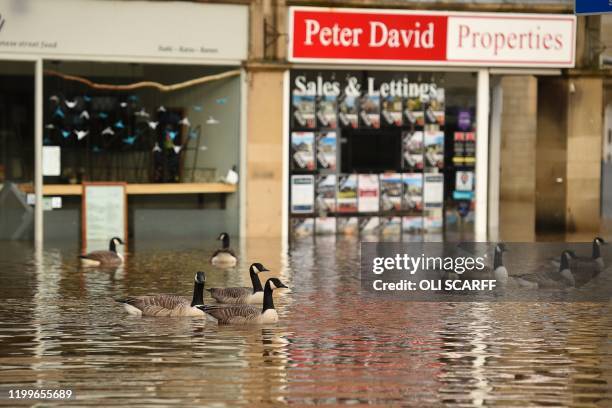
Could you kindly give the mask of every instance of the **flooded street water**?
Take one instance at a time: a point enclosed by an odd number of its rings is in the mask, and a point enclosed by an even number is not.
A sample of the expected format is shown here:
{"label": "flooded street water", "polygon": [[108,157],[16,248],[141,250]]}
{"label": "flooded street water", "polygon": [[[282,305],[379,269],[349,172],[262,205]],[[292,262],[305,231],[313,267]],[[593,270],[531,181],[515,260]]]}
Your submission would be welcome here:
{"label": "flooded street water", "polygon": [[[37,255],[29,244],[0,242],[0,378],[1,404],[12,406],[19,404],[6,398],[8,389],[73,389],[77,398],[67,401],[46,401],[44,406],[85,405],[116,406],[248,406],[348,404],[387,406],[612,406],[612,324],[610,303],[416,303],[369,296],[360,290],[358,239],[298,240],[285,255],[279,241],[244,241],[239,248],[242,263],[237,270],[222,271],[209,266],[208,256],[219,243],[137,242],[131,249],[125,266],[116,270],[80,269],[77,262],[78,247],[47,247]],[[128,316],[114,298],[151,293],[173,293],[191,296],[195,271],[206,270],[208,287],[249,285],[248,265],[256,260],[261,262],[292,289],[274,296],[280,319],[277,325],[261,327],[219,327],[201,318],[153,318]]]}

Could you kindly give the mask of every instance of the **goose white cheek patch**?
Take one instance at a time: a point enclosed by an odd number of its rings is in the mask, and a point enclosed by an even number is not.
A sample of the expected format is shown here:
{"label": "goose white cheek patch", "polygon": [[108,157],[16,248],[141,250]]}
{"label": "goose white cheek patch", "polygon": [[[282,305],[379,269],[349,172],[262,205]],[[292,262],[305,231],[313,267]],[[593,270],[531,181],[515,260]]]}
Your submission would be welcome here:
{"label": "goose white cheek patch", "polygon": [[427,243],[423,242],[398,243],[386,242],[373,243],[361,242],[361,276],[362,290],[370,295],[390,297],[418,301],[552,301],[608,301],[612,296],[612,251],[594,241],[590,243],[509,243],[487,242],[482,243],[464,242]]}

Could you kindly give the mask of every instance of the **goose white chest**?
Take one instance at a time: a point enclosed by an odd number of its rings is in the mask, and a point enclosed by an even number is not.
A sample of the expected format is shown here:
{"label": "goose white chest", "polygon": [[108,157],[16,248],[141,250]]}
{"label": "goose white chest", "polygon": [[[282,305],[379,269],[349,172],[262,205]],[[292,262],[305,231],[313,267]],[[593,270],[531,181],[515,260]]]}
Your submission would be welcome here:
{"label": "goose white chest", "polygon": [[258,318],[258,322],[264,324],[274,323],[278,322],[278,315],[276,310],[274,309],[266,309]]}
{"label": "goose white chest", "polygon": [[211,259],[211,262],[215,265],[219,265],[232,266],[236,265],[237,260],[234,256],[226,252],[220,252]]}

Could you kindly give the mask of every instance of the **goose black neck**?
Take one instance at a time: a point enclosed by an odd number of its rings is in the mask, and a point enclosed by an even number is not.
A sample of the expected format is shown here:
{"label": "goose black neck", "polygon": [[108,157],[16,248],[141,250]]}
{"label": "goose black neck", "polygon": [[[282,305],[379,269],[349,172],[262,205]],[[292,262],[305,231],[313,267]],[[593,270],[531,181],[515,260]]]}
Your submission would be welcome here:
{"label": "goose black neck", "polygon": [[230,239],[228,235],[224,235],[222,241],[222,245],[223,249],[229,249],[230,245]]}
{"label": "goose black neck", "polygon": [[194,284],[194,288],[192,301],[191,305],[192,307],[196,305],[203,305],[204,303],[203,299],[204,289],[204,283],[196,282]]}
{"label": "goose black neck", "polygon": [[600,249],[600,245],[598,241],[596,240],[594,240],[592,246],[592,255],[593,259],[596,259],[601,257]]}
{"label": "goose black neck", "polygon": [[109,250],[112,252],[116,252],[114,253],[118,252],[116,250],[116,246],[115,241],[116,240],[112,239],[109,244]]}
{"label": "goose black neck", "polygon": [[564,252],[561,256],[561,260],[559,270],[560,272],[566,269],[569,269],[569,264],[567,256]]}
{"label": "goose black neck", "polygon": [[494,260],[494,269],[496,269],[501,266],[503,266],[503,262],[502,255],[503,257],[503,252],[497,248],[495,249]]}
{"label": "goose black neck", "polygon": [[264,293],[263,308],[262,313],[269,309],[275,309],[274,303],[273,300],[273,290],[271,286],[269,281],[267,281],[265,286]]}
{"label": "goose black neck", "polygon": [[260,292],[264,290],[263,288],[260,280],[257,273],[254,271],[252,266],[251,265],[250,272],[250,276],[252,284],[253,289],[253,293]]}

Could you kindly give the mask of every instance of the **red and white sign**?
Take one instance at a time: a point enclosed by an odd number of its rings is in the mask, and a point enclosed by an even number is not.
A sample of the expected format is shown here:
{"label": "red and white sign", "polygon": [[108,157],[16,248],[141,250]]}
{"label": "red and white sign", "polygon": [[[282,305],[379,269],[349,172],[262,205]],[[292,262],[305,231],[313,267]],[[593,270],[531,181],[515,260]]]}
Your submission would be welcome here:
{"label": "red and white sign", "polygon": [[365,63],[372,64],[492,66],[525,67],[573,67],[575,60],[575,37],[576,17],[571,15],[489,13],[431,12],[418,12],[398,10],[351,9],[299,7],[290,7],[290,31],[289,60],[296,62]]}

